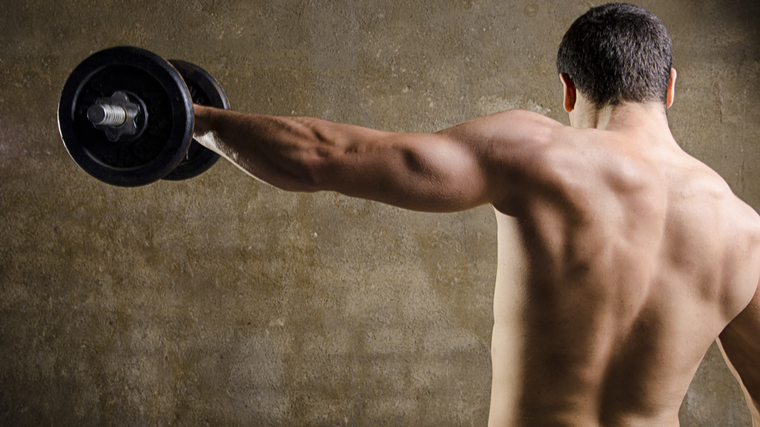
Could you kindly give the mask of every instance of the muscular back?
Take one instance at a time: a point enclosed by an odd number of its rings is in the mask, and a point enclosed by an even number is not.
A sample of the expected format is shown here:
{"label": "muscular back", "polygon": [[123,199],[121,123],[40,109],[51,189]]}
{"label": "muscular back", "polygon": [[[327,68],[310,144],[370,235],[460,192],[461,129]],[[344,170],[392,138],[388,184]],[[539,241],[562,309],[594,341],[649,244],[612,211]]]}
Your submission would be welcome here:
{"label": "muscular back", "polygon": [[250,115],[195,106],[197,139],[258,179],[291,191],[336,191],[409,209],[437,212],[464,210],[489,203],[496,208],[499,227],[499,264],[494,298],[493,379],[490,424],[496,426],[678,425],[677,411],[706,348],[721,334],[722,345],[751,396],[760,397],[760,293],[751,301],[760,281],[760,218],[736,197],[715,173],[683,152],[672,137],[661,105],[623,104],[606,116],[605,130],[573,129],[531,112],[509,111],[472,120],[434,134],[392,133],[309,118]]}
{"label": "muscular back", "polygon": [[652,135],[560,128],[532,154],[520,179],[523,190],[496,207],[500,231],[500,269],[497,279],[493,341],[493,383],[490,425],[678,425],[677,413],[692,378],[707,349],[725,327],[748,304],[757,287],[760,274],[760,221],[754,211],[736,198],[718,175],[671,144],[652,140]]}

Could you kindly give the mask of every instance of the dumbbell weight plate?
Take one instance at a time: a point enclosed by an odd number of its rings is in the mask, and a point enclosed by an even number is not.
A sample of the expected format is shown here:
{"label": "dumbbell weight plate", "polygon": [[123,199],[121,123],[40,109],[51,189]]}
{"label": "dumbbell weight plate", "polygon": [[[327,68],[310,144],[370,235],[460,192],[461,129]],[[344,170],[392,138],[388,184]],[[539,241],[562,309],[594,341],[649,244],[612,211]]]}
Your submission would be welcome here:
{"label": "dumbbell weight plate", "polygon": [[[168,60],[172,65],[179,71],[189,90],[193,101],[196,104],[224,109],[229,109],[229,102],[225,93],[217,81],[206,71],[194,64],[178,60]],[[182,180],[194,177],[208,170],[219,159],[219,155],[212,151],[207,149],[195,140],[193,140],[185,156],[177,167],[162,179],[169,180]]]}
{"label": "dumbbell weight plate", "polygon": [[[155,182],[170,173],[182,160],[190,146],[194,120],[191,97],[179,72],[164,59],[148,51],[133,47],[115,47],[98,52],[87,58],[74,69],[64,86],[58,106],[58,122],[60,135],[68,152],[76,163],[89,174],[106,183],[119,186],[139,186]],[[87,110],[100,98],[109,98],[117,91],[126,93],[130,98],[137,98],[147,111],[146,115],[138,116],[137,126],[141,129],[136,135],[113,142],[108,139],[105,132],[97,128],[87,119]]]}

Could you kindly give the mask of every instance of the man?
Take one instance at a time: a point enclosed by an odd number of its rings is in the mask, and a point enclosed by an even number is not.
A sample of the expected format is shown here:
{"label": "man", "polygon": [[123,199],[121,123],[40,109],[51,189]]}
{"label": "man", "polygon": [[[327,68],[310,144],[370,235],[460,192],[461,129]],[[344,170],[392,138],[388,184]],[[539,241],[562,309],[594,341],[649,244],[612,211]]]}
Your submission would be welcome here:
{"label": "man", "polygon": [[[635,6],[616,4],[592,9],[570,26],[559,48],[558,66],[571,128],[532,112],[508,111],[484,117],[432,134],[390,133],[307,118],[260,116],[196,107],[196,133],[203,144],[223,155],[252,176],[290,191],[333,191],[419,211],[452,212],[492,203],[499,227],[499,265],[494,296],[493,375],[489,426],[678,426],[678,410],[694,374],[707,349],[717,339],[744,389],[756,427],[760,421],[760,215],[733,195],[726,183],[714,171],[682,151],[670,133],[666,112],[673,102],[676,73],[671,67],[670,38],[658,18]],[[517,240],[505,230],[515,220],[519,226]]]}

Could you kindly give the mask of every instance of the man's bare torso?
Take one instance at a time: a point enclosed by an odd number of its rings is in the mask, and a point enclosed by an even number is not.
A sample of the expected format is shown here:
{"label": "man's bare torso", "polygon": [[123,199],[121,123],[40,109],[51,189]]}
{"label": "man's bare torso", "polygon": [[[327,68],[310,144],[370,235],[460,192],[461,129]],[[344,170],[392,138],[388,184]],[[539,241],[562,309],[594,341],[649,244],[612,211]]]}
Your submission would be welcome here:
{"label": "man's bare torso", "polygon": [[652,135],[639,134],[639,139],[613,132],[564,128],[558,132],[563,143],[547,145],[525,183],[534,187],[506,206],[495,205],[499,232],[499,265],[494,299],[493,374],[490,426],[607,425],[678,425],[678,409],[701,359],[725,326],[748,304],[757,287],[760,273],[760,220],[755,212],[733,195],[726,183],[714,172],[679,149],[672,140],[652,141]]}
{"label": "man's bare torso", "polygon": [[[718,175],[682,151],[672,138],[663,104],[625,103],[601,110],[591,109],[580,95],[569,118],[577,128],[594,127],[607,130],[572,129],[531,111],[509,111],[474,119],[431,135],[386,132],[306,118],[248,115],[196,106],[196,131],[205,146],[228,158],[250,175],[290,191],[334,191],[409,209],[448,213],[490,203],[495,207],[499,229],[499,263],[494,297],[493,378],[489,423],[493,426],[562,426],[677,425],[679,407],[704,353],[720,333],[724,349],[754,401],[755,418],[760,421],[760,375],[755,357],[760,351],[760,290],[753,301],[760,279],[760,217],[736,197]],[[670,78],[668,103],[673,100]]]}

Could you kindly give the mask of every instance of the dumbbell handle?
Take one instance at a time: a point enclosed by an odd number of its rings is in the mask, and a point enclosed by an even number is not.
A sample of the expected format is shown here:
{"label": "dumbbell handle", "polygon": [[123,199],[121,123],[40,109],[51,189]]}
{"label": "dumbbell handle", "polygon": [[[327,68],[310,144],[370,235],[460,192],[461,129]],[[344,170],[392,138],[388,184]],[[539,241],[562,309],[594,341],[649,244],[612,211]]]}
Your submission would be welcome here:
{"label": "dumbbell handle", "polygon": [[136,120],[140,112],[140,106],[132,101],[124,92],[117,91],[109,98],[102,98],[97,100],[96,103],[89,107],[87,111],[87,119],[98,129],[103,130],[110,141],[115,142],[119,140],[124,135],[128,136],[136,134],[138,130]]}
{"label": "dumbbell handle", "polygon": [[87,110],[87,118],[96,126],[103,126],[118,127],[123,125],[129,120],[134,118],[138,114],[138,110],[125,108],[124,106],[112,104],[94,104]]}

